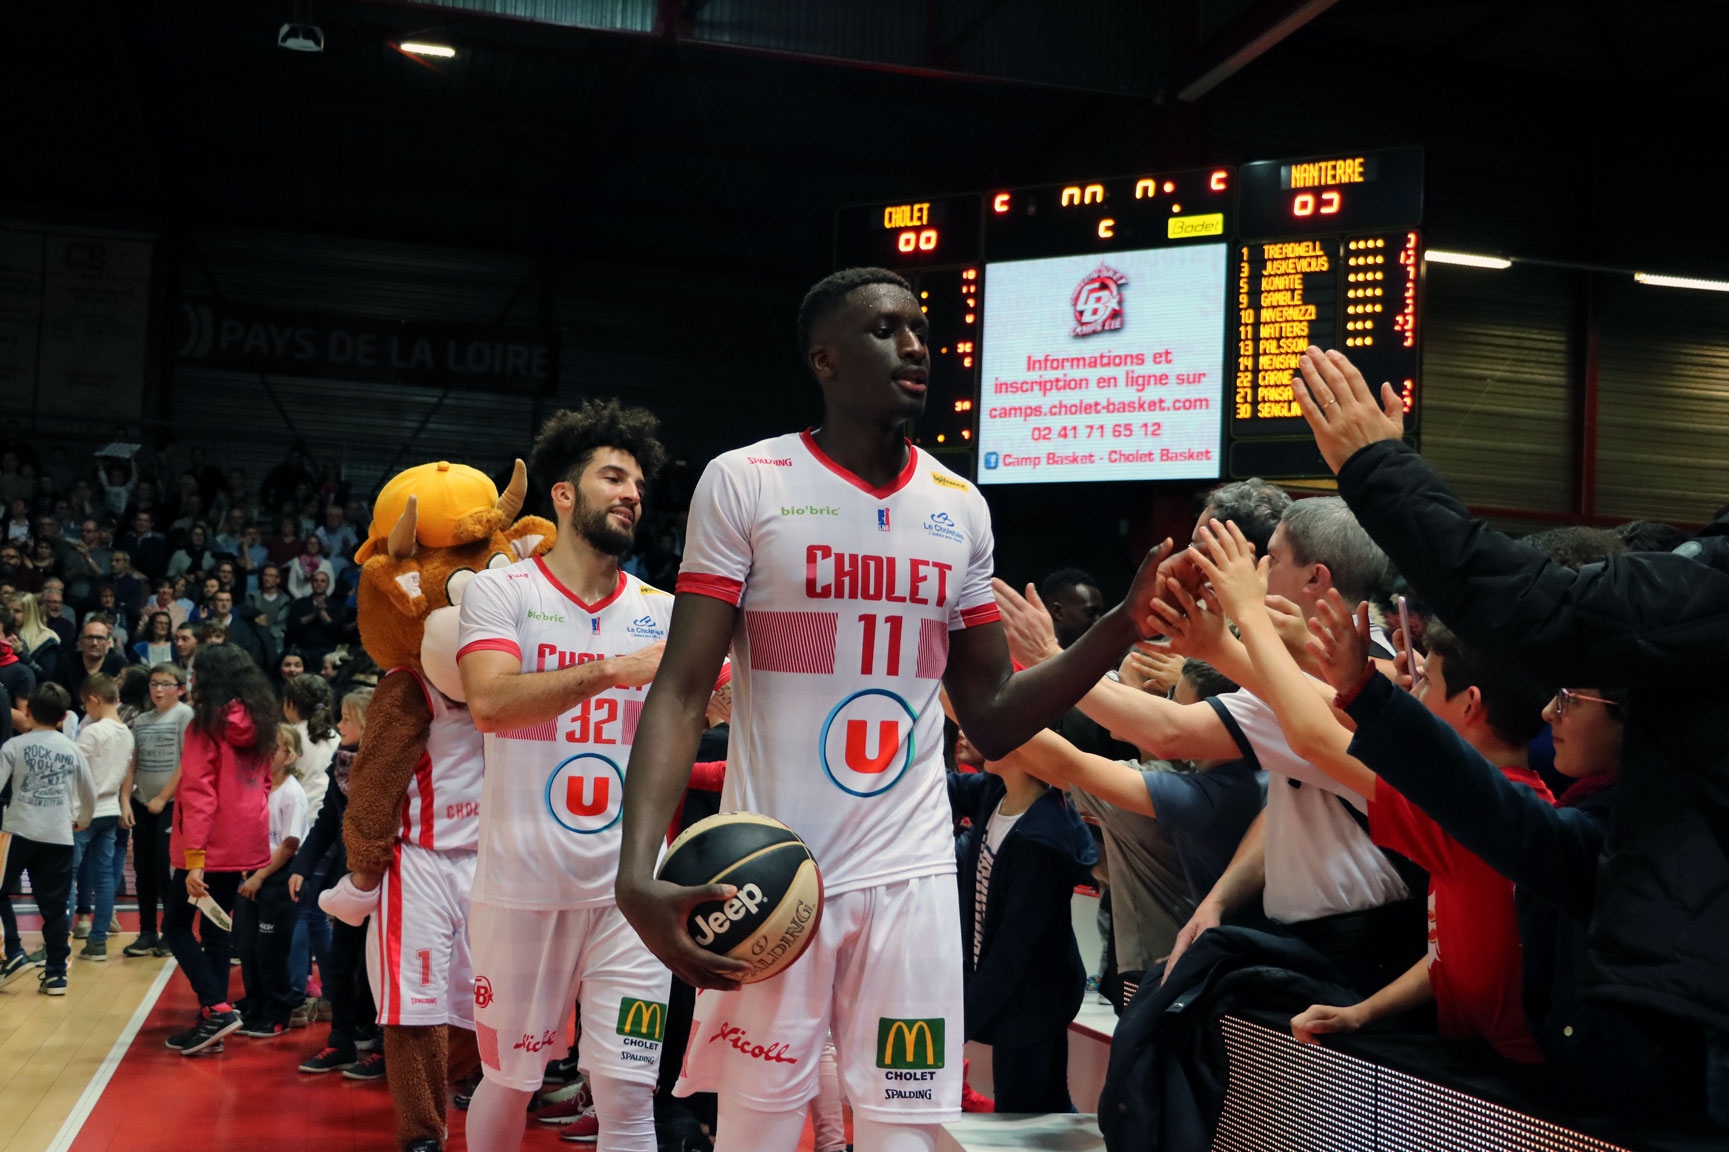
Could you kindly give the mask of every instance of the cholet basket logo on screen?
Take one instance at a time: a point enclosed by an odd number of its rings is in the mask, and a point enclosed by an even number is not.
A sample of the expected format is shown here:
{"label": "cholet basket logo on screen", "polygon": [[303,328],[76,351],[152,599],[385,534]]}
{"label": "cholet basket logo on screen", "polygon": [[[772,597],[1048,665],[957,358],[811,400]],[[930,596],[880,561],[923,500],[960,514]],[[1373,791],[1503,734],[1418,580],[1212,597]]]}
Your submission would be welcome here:
{"label": "cholet basket logo on screen", "polygon": [[1077,337],[1089,336],[1101,332],[1119,330],[1124,326],[1123,309],[1123,289],[1129,282],[1126,275],[1102,263],[1097,269],[1083,277],[1076,289],[1071,300],[1076,323],[1070,335]]}

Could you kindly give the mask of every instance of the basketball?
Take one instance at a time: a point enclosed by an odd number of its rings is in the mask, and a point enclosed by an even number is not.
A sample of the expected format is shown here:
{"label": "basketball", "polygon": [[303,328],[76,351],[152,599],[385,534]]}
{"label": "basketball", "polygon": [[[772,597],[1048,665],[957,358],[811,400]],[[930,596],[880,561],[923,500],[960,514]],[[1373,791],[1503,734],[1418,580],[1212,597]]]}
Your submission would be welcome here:
{"label": "basketball", "polygon": [[731,900],[699,902],[690,913],[686,929],[703,949],[752,965],[741,981],[750,984],[773,977],[796,961],[814,938],[821,915],[823,891],[820,871],[806,844],[792,829],[766,816],[744,812],[723,812],[697,822],[675,839],[659,869],[658,878],[687,887],[727,883],[738,891]]}

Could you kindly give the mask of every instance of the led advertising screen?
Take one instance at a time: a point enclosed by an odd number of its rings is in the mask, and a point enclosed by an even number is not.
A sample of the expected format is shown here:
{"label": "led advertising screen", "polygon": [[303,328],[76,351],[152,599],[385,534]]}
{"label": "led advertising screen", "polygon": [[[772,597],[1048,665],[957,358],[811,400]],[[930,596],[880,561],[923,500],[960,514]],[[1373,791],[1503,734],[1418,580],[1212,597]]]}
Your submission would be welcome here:
{"label": "led advertising screen", "polygon": [[977,447],[979,484],[1214,478],[1220,475],[1227,262],[1227,245],[1219,243],[1089,254],[986,264]]}

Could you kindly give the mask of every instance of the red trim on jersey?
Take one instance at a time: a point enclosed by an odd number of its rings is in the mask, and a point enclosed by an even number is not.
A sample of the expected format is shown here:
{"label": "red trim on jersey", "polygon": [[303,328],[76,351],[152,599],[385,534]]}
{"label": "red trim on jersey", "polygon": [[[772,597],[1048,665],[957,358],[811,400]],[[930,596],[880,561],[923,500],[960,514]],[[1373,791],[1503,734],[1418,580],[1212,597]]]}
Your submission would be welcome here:
{"label": "red trim on jersey", "polygon": [[960,613],[963,628],[969,628],[993,622],[1000,620],[1000,612],[996,603],[992,602],[962,609]]}
{"label": "red trim on jersey", "polygon": [[545,579],[568,599],[591,615],[597,614],[614,602],[625,591],[627,580],[624,572],[621,568],[617,574],[617,584],[607,596],[592,605],[584,601],[561,583],[551,572],[542,558],[537,556],[533,559]]}
{"label": "red trim on jersey", "polygon": [[521,656],[520,647],[513,641],[501,638],[483,638],[469,643],[460,648],[457,654],[457,660],[474,651],[494,651],[505,652],[519,660]]}
{"label": "red trim on jersey", "polygon": [[433,768],[429,755],[423,752],[421,763],[416,773],[419,790],[419,814],[421,827],[418,842],[421,847],[430,850],[436,850],[435,837],[435,815],[436,809],[434,789]]}
{"label": "red trim on jersey", "polygon": [[724,576],[694,573],[679,573],[675,586],[675,593],[681,594],[688,593],[702,595],[721,600],[735,607],[739,605],[744,587],[742,582]]}
{"label": "red trim on jersey", "polygon": [[879,500],[888,498],[904,488],[913,478],[917,470],[917,449],[907,442],[908,454],[907,463],[901,472],[889,485],[879,488],[873,486],[826,455],[815,442],[809,429],[799,434],[803,444],[818,462],[838,476],[867,494]]}

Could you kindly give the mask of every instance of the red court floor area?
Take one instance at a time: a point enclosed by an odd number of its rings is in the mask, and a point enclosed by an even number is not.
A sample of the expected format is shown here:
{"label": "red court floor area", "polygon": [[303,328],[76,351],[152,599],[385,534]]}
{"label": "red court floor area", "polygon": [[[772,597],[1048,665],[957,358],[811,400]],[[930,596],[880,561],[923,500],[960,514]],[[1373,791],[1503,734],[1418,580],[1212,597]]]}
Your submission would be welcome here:
{"label": "red court floor area", "polygon": [[[74,1141],[71,1152],[184,1152],[204,1148],[247,1152],[395,1152],[394,1121],[387,1085],[346,1080],[338,1073],[308,1075],[297,1072],[298,1063],[323,1043],[327,1025],[298,1029],[274,1040],[228,1036],[223,1054],[185,1057],[163,1046],[166,1036],[191,1026],[198,1006],[186,980],[174,973]],[[556,1127],[530,1122],[523,1150],[594,1149],[594,1145],[562,1143]],[[451,1109],[449,1150],[464,1152],[463,1112]],[[812,1134],[808,1123],[800,1152],[812,1149]],[[239,969],[233,973],[233,995],[239,996]]]}

